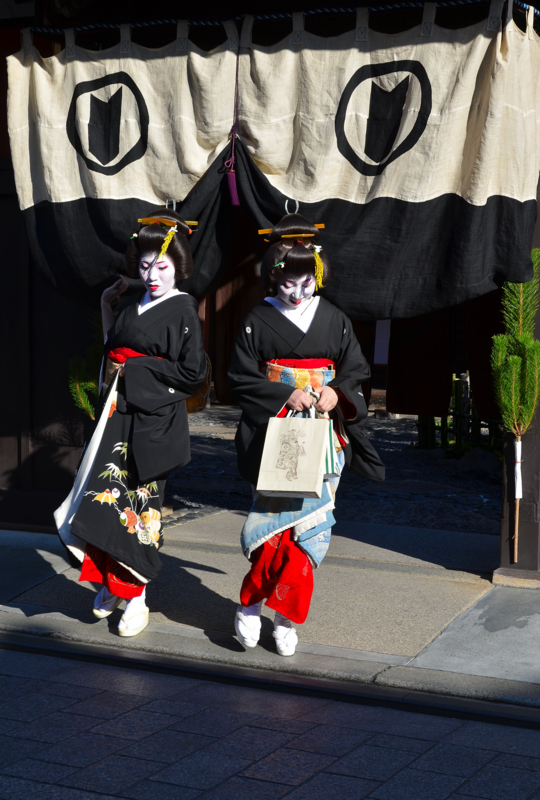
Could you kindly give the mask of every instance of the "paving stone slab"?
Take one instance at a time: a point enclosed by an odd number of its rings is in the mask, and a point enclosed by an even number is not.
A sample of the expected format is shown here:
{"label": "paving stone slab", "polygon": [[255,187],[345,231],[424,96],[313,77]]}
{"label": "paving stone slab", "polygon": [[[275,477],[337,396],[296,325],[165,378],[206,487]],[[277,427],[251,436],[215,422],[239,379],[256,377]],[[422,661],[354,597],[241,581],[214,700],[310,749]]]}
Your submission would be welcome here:
{"label": "paving stone slab", "polygon": [[111,736],[138,741],[144,739],[154,733],[173,724],[176,718],[172,716],[147,712],[140,709],[136,709],[113,719],[95,726],[92,730],[96,733]]}
{"label": "paving stone slab", "polygon": [[[179,786],[172,784],[160,783],[147,780],[145,780],[122,791],[118,796],[132,800],[179,800]],[[181,787],[181,800],[193,800],[201,796],[201,791],[185,787]]]}
{"label": "paving stone slab", "polygon": [[371,736],[371,734],[366,732],[329,726],[319,726],[302,735],[293,739],[286,746],[292,749],[303,750],[310,752],[334,756],[342,756],[355,748]]}
{"label": "paving stone slab", "polygon": [[534,772],[493,765],[488,765],[460,787],[457,793],[459,795],[472,795],[490,800],[528,800],[534,791],[540,787],[540,775]]}
{"label": "paving stone slab", "polygon": [[[466,778],[471,776],[495,758],[494,752],[480,749],[469,748],[446,744],[439,744],[415,761],[414,768]],[[477,745],[481,747],[481,741]]]}
{"label": "paving stone slab", "polygon": [[288,734],[283,732],[246,726],[210,744],[205,748],[205,752],[212,753],[221,753],[232,756],[236,756],[253,760],[265,757],[274,751],[287,744],[294,738],[294,734]]}
{"label": "paving stone slab", "polygon": [[420,800],[446,800],[451,793],[463,784],[463,779],[458,777],[420,771],[412,768],[408,768],[400,772],[372,792],[371,797],[375,800]]}
{"label": "paving stone slab", "polygon": [[74,733],[89,729],[103,720],[81,715],[68,714],[63,711],[55,714],[48,715],[28,724],[15,728],[17,729],[10,734],[18,739],[25,739],[50,744],[56,744],[74,735]]}
{"label": "paving stone slab", "polygon": [[228,756],[223,754],[208,753],[199,751],[184,758],[176,763],[161,770],[152,776],[152,780],[166,782],[201,790],[209,789],[235,774],[250,764],[249,759]]}
{"label": "paving stone slab", "polygon": [[130,744],[122,750],[122,754],[136,758],[141,758],[166,763],[174,763],[189,754],[205,747],[215,741],[213,737],[177,731],[168,728],[146,737],[143,741]]}
{"label": "paving stone slab", "polygon": [[481,722],[471,721],[460,725],[457,729],[449,733],[445,738],[445,742],[466,747],[477,747],[481,745],[482,749],[498,752],[535,758],[540,758],[540,730],[533,730]]}
{"label": "paving stone slab", "polygon": [[329,756],[285,749],[280,749],[269,755],[243,771],[242,776],[294,786],[298,786],[317,773],[330,766],[336,759]]}
{"label": "paving stone slab", "polygon": [[411,666],[422,669],[435,669],[487,677],[521,681],[540,685],[540,607],[537,590],[496,587],[453,621],[444,632],[411,662]]}
{"label": "paving stone slab", "polygon": [[101,794],[98,796],[93,792],[80,791],[72,788],[66,788],[61,786],[50,784],[49,785],[33,781],[6,776],[0,776],[0,796],[6,800],[28,800],[28,798],[39,798],[39,800],[98,800],[114,800],[114,796],[107,794]]}
{"label": "paving stone slab", "polygon": [[126,744],[125,740],[96,734],[84,732],[63,740],[60,744],[39,751],[39,760],[47,761],[79,768],[85,767],[100,761],[110,755],[125,748]]}
{"label": "paving stone slab", "polygon": [[58,782],[62,785],[76,789],[115,794],[125,787],[151,775],[159,770],[164,765],[147,760],[141,760],[119,755],[113,755],[95,764],[75,772]]}
{"label": "paving stone slab", "polygon": [[3,774],[47,783],[54,783],[66,777],[76,771],[76,767],[56,763],[52,762],[48,763],[36,759],[26,758],[5,766],[0,769]]}
{"label": "paving stone slab", "polygon": [[302,786],[290,793],[287,797],[293,800],[327,800],[331,797],[341,800],[359,800],[369,796],[379,786],[379,782],[345,776],[322,773],[314,777]]}
{"label": "paving stone slab", "polygon": [[233,777],[221,784],[217,787],[201,795],[201,800],[278,800],[284,796],[290,790],[290,786],[280,785],[276,784],[249,778]]}
{"label": "paving stone slab", "polygon": [[327,768],[328,772],[382,781],[386,781],[399,771],[416,759],[417,754],[387,747],[381,748],[368,743],[359,747]]}

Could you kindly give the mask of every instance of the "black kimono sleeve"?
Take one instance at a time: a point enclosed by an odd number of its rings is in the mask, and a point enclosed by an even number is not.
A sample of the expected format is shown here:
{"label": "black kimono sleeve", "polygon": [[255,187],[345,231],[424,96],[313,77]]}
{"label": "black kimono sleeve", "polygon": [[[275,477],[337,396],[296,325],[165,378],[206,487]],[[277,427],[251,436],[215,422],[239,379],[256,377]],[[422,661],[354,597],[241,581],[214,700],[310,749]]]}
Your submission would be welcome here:
{"label": "black kimono sleeve", "polygon": [[126,363],[125,374],[126,400],[137,409],[148,414],[154,413],[160,409],[188,398],[196,391],[204,380],[206,373],[206,364],[201,327],[197,314],[193,309],[189,308],[182,315],[177,325],[169,326],[168,330],[169,346],[169,358],[157,358],[152,356],[129,359]]}
{"label": "black kimono sleeve", "polygon": [[370,367],[362,352],[349,319],[342,313],[338,311],[339,321],[343,331],[340,346],[339,356],[336,361],[336,376],[328,385],[337,390],[345,397],[345,402],[339,402],[337,410],[346,422],[357,422],[367,417],[368,410],[361,385],[370,378]]}
{"label": "black kimono sleeve", "polygon": [[243,322],[238,334],[228,375],[230,388],[246,419],[252,427],[256,427],[267,423],[269,418],[276,416],[286,403],[294,391],[294,387],[268,380],[261,372],[259,366],[265,359],[262,355],[263,349],[268,349],[268,341],[265,348],[264,338],[270,335],[268,329],[260,323],[254,315],[250,314]]}
{"label": "black kimono sleeve", "polygon": [[[385,478],[385,467],[372,444],[365,434],[364,429],[368,411],[361,384],[370,378],[370,367],[363,355],[349,319],[338,311],[343,327],[343,331],[339,357],[336,364],[336,377],[328,384],[341,392],[346,399],[345,403],[339,402],[336,410],[343,419],[350,443],[345,449],[345,455],[347,466],[373,480],[382,482]],[[356,411],[356,415],[349,414],[352,406]]]}

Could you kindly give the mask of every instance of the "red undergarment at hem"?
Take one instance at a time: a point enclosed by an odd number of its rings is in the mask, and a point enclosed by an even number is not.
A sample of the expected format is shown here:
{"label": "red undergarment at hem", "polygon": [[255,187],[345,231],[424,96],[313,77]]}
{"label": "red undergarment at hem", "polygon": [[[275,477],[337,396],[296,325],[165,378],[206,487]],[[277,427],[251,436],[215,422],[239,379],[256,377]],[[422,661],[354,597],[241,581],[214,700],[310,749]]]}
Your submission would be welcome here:
{"label": "red undergarment at hem", "polygon": [[88,544],[82,565],[79,581],[85,581],[103,584],[109,592],[117,596],[128,600],[140,596],[145,588],[145,584],[135,578],[126,568],[121,566],[115,559],[92,545]]}
{"label": "red undergarment at hem", "polygon": [[245,576],[240,593],[240,601],[243,606],[252,605],[266,598],[266,605],[297,624],[302,624],[307,619],[313,590],[313,569],[307,556],[291,538],[291,530],[287,530],[282,533],[277,534],[254,551],[252,555],[252,565],[249,573]]}

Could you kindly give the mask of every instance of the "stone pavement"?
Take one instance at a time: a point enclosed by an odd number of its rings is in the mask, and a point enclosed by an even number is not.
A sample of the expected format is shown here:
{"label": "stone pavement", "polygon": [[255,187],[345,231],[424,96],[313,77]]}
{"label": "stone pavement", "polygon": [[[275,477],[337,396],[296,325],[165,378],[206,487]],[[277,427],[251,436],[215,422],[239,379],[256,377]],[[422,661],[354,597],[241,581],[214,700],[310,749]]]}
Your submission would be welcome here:
{"label": "stone pavement", "polygon": [[[454,469],[447,495],[432,479],[436,466],[411,449],[410,420],[377,421],[372,433],[389,466],[390,485],[380,487],[377,501],[385,513],[374,517],[363,498],[374,494],[374,486],[350,473],[344,477],[338,498],[338,513],[329,554],[315,574],[315,590],[310,617],[299,629],[300,643],[294,658],[280,658],[275,651],[270,613],[263,611],[263,632],[259,648],[246,651],[233,636],[233,622],[240,583],[249,565],[239,550],[239,533],[250,503],[249,488],[234,472],[233,439],[238,410],[223,408],[192,418],[194,460],[191,466],[169,480],[168,493],[172,511],[166,522],[162,573],[147,589],[152,621],[143,634],[133,639],[119,639],[116,630],[121,608],[106,620],[97,621],[91,612],[96,586],[78,582],[78,571],[70,568],[58,538],[50,535],[0,531],[0,641],[102,654],[144,662],[265,680],[275,685],[311,685],[362,696],[391,696],[404,703],[421,701],[439,707],[460,707],[515,718],[538,719],[540,700],[540,639],[538,635],[540,596],[535,590],[492,587],[491,576],[498,563],[499,539],[493,533],[492,490],[489,480],[467,480],[467,496]],[[441,528],[426,524],[434,515],[410,516],[410,509],[435,509],[442,514]],[[457,529],[448,515],[452,513],[468,527]]]}
{"label": "stone pavement", "polygon": [[23,652],[0,650],[0,797],[4,800],[105,800],[110,797],[137,800],[327,800],[369,800],[533,800],[540,797],[540,730],[406,711],[375,704],[358,704],[303,694],[248,687],[240,685]]}

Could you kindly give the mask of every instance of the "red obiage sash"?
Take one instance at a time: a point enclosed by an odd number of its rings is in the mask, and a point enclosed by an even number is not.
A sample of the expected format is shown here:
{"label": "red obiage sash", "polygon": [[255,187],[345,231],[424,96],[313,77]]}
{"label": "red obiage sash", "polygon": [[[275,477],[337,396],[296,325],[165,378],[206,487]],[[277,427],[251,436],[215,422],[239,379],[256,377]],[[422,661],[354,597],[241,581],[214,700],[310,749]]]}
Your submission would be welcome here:
{"label": "red obiage sash", "polygon": [[[116,363],[123,363],[131,358],[142,357],[147,357],[149,354],[143,354],[126,347],[121,347],[110,350],[107,357],[112,361]],[[162,357],[156,356],[152,356],[156,358],[162,359]]]}
{"label": "red obiage sash", "polygon": [[315,358],[310,359],[272,359],[263,363],[274,364],[281,366],[302,369],[319,369],[321,368],[335,370],[335,365],[333,361],[329,359]]}

